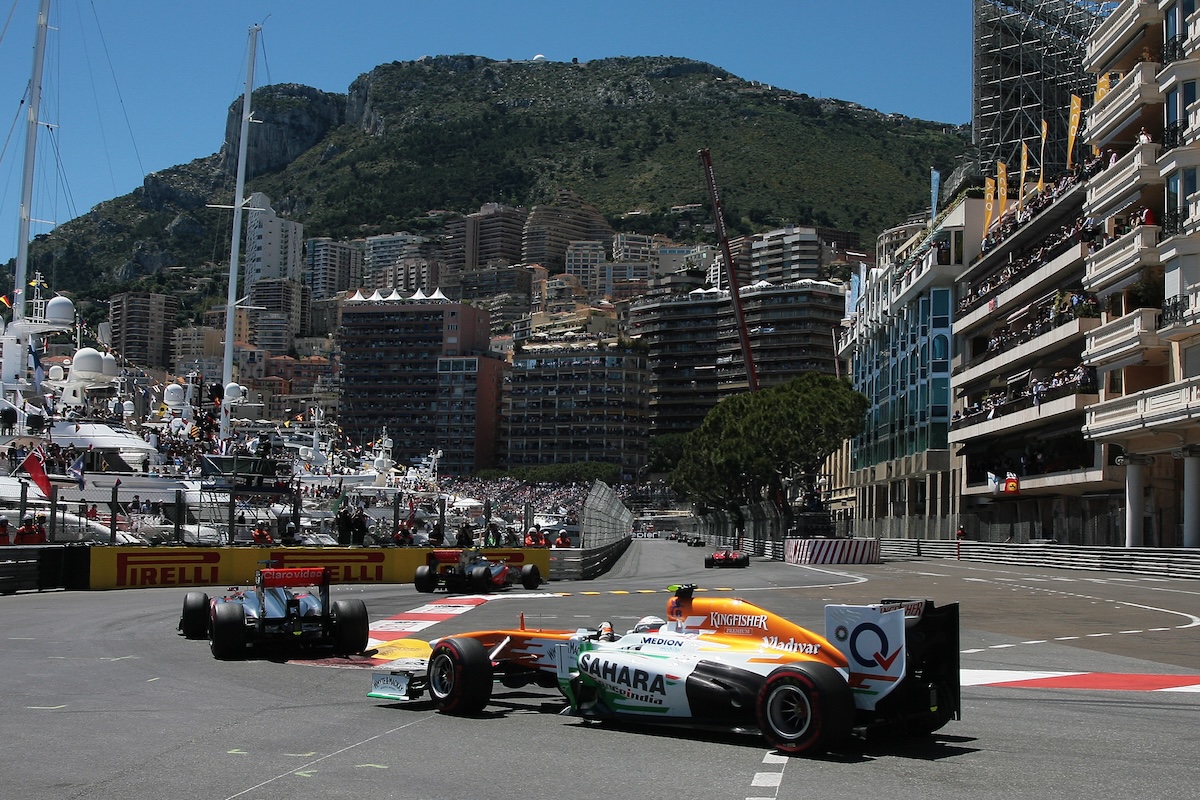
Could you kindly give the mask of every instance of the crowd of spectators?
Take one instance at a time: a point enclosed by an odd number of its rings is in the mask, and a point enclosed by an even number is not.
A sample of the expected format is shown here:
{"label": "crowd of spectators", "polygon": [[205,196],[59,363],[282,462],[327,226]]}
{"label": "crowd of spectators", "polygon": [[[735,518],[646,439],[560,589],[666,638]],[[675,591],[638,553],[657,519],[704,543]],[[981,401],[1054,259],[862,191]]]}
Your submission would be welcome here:
{"label": "crowd of spectators", "polygon": [[1049,375],[1033,379],[1019,389],[997,389],[986,393],[980,399],[966,407],[963,411],[954,413],[952,421],[969,418],[986,413],[990,419],[1004,412],[1007,406],[1015,405],[1019,408],[1027,407],[1028,402],[1035,408],[1042,402],[1065,394],[1078,392],[1093,393],[1097,392],[1097,376],[1095,367],[1082,365],[1060,369]]}

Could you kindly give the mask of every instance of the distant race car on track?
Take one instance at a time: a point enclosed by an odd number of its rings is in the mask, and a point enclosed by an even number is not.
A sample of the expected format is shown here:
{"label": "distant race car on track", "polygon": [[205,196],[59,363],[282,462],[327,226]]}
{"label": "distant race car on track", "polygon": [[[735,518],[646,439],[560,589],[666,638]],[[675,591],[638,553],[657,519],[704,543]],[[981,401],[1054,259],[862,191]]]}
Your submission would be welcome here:
{"label": "distant race car on track", "polygon": [[750,559],[749,555],[736,550],[724,549],[715,551],[715,552],[705,557],[704,562],[705,568],[723,567],[738,568],[748,567],[750,563]]}
{"label": "distant race car on track", "polygon": [[719,596],[694,597],[694,585],[677,586],[667,604],[667,617],[616,638],[607,622],[597,630],[560,631],[524,629],[477,631],[435,640],[428,660],[397,662],[396,668],[374,672],[370,696],[390,701],[416,700],[427,692],[442,713],[474,716],[490,703],[495,681],[510,689],[527,685],[557,686],[568,702],[564,713],[588,719],[607,719],[743,731],[759,730],[771,746],[788,755],[815,754],[838,745],[851,734],[891,728],[910,734],[931,733],[960,715],[958,604],[937,607],[929,600],[889,601],[867,606],[826,605],[826,638],[744,600]]}
{"label": "distant race car on track", "polygon": [[329,601],[330,570],[324,567],[266,568],[257,571],[254,586],[247,589],[231,588],[223,595],[211,597],[202,591],[187,592],[178,629],[189,639],[208,638],[213,656],[219,659],[234,659],[245,655],[248,645],[273,642],[288,646],[300,645],[330,647],[338,654],[347,655],[362,652],[368,644],[368,620],[366,606],[361,599]]}
{"label": "distant race car on track", "polygon": [[451,592],[467,592],[484,593],[505,588],[519,581],[526,590],[536,590],[541,582],[540,569],[534,564],[526,564],[518,568],[503,561],[489,559],[478,550],[466,548],[462,549],[434,549],[427,554],[427,563],[416,568],[414,579],[414,585],[418,592],[432,592],[441,587]]}

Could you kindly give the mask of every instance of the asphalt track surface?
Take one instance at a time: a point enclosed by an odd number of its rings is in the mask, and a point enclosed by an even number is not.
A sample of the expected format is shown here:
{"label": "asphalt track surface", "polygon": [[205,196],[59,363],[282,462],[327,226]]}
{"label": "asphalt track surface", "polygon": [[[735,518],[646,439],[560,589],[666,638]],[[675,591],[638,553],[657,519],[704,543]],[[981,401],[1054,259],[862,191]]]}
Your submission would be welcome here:
{"label": "asphalt track surface", "polygon": [[[465,630],[513,625],[521,613],[530,627],[576,628],[609,619],[619,631],[647,613],[663,614],[668,584],[683,581],[740,596],[820,630],[824,603],[915,597],[961,603],[964,716],[927,740],[860,743],[816,759],[779,758],[758,736],[595,724],[556,714],[563,702],[552,690],[497,690],[487,711],[477,719],[442,716],[424,702],[395,705],[367,698],[369,672],[344,659],[329,668],[268,655],[237,662],[215,662],[205,645],[176,634],[183,590],[147,589],[120,592],[23,594],[0,599],[0,797],[17,799],[302,798],[733,798],[1195,798],[1200,790],[1200,590],[1199,582],[934,560],[816,569],[755,560],[746,570],[704,570],[703,550],[663,540],[637,540],[612,572],[597,581],[548,583],[539,593],[509,592],[417,634],[425,640]],[[335,597],[363,597],[374,625],[427,603],[411,586],[335,587]]]}

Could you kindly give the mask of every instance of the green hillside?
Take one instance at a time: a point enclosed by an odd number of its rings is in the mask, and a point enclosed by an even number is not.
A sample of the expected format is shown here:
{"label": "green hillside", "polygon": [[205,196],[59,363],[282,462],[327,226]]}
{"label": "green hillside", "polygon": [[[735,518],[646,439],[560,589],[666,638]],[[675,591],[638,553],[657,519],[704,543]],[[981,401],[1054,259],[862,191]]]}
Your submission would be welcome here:
{"label": "green hillside", "polygon": [[[278,211],[304,223],[306,236],[356,237],[403,230],[436,234],[445,218],[428,212],[470,213],[487,201],[532,206],[567,187],[596,205],[621,229],[679,234],[666,212],[671,206],[706,202],[706,193],[696,151],[708,146],[733,229],[751,232],[793,222],[859,231],[867,247],[880,231],[929,205],[929,167],[948,170],[968,142],[963,128],[880,113],[838,101],[819,99],[743,80],[709,64],[676,58],[615,58],[581,64],[550,62],[499,62],[472,56],[444,56],[380,66],[356,80],[344,96],[290,84],[255,91],[255,115],[264,124],[251,126],[249,191],[267,192]],[[34,242],[31,267],[43,270],[55,288],[98,298],[136,283],[183,293],[190,309],[224,295],[219,267],[203,272],[200,267],[227,262],[231,213],[205,206],[231,203],[239,101],[231,107],[226,143],[218,153],[147,177],[144,187],[103,204]],[[634,209],[643,212],[634,224],[620,219]]]}

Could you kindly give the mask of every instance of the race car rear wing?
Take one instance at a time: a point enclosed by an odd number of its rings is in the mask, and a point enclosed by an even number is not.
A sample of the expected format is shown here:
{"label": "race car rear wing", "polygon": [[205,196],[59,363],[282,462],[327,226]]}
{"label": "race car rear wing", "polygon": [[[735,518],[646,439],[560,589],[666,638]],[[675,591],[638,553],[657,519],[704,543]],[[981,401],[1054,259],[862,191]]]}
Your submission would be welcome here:
{"label": "race car rear wing", "polygon": [[848,681],[853,692],[856,706],[872,721],[913,724],[920,728],[934,729],[932,722],[961,718],[959,608],[957,603],[939,607],[929,600],[886,600],[874,605],[826,605],[826,636],[846,657],[848,664]]}
{"label": "race car rear wing", "polygon": [[261,588],[285,588],[315,586],[328,586],[330,582],[330,570],[326,567],[299,567],[295,568],[266,568],[258,570],[256,574],[256,584]]}

